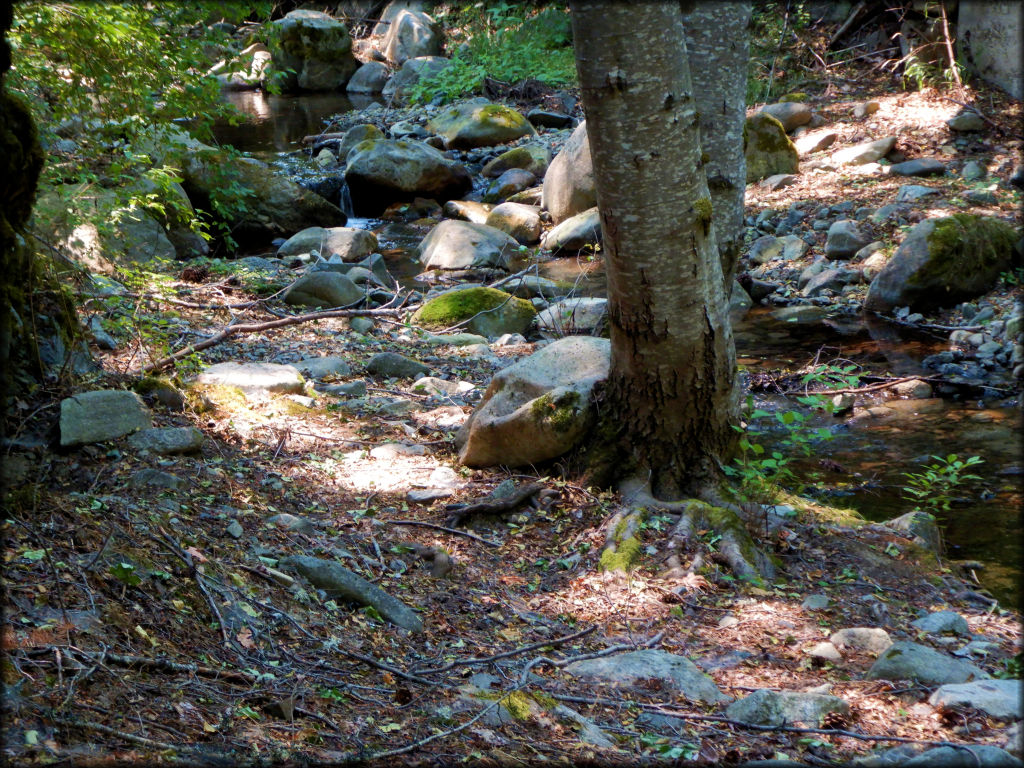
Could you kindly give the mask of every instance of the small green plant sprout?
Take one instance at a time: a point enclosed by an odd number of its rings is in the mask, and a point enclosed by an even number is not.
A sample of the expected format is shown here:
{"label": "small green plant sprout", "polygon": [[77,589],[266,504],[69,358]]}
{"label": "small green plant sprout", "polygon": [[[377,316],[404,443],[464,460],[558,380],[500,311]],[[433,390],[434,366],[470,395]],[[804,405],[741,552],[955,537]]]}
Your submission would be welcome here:
{"label": "small green plant sprout", "polygon": [[982,480],[980,476],[967,472],[970,467],[984,463],[980,457],[974,456],[961,460],[955,453],[944,457],[932,455],[934,463],[923,466],[924,472],[902,474],[908,481],[902,488],[904,494],[903,498],[914,503],[916,509],[934,514],[948,511],[953,500],[953,492],[965,482]]}

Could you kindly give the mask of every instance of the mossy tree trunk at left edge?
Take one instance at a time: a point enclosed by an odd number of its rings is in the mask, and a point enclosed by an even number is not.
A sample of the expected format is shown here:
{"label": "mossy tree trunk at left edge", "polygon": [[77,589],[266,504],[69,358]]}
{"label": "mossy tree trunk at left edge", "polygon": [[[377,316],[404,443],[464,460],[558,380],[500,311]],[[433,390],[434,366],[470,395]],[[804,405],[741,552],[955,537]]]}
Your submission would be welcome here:
{"label": "mossy tree trunk at left edge", "polygon": [[34,267],[32,250],[26,245],[23,235],[24,227],[30,216],[43,163],[43,157],[34,124],[26,106],[22,102],[6,92],[4,78],[11,65],[11,52],[5,38],[13,19],[12,3],[0,3],[0,176],[4,180],[0,188],[0,439],[5,435],[8,408],[15,370],[28,356],[24,354],[25,328],[31,325],[29,295]]}

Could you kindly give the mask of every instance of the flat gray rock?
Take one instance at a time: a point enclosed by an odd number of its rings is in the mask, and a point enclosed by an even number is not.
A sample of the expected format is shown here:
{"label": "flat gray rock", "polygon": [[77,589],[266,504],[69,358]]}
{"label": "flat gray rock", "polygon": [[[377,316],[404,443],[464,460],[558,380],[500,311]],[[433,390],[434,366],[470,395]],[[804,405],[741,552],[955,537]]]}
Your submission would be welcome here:
{"label": "flat gray rock", "polygon": [[890,152],[896,143],[898,137],[890,136],[878,140],[864,143],[842,149],[832,153],[831,162],[836,165],[859,165],[876,162]]}
{"label": "flat gray rock", "polygon": [[280,566],[290,568],[306,579],[315,587],[322,590],[331,598],[373,607],[385,619],[398,626],[413,632],[422,632],[422,620],[410,607],[372,583],[335,562],[303,555],[293,555],[280,560]]}
{"label": "flat gray rock", "polygon": [[903,680],[912,680],[926,684],[939,685],[950,683],[961,683],[990,677],[984,671],[967,662],[913,642],[901,641],[895,643],[883,652],[868,671],[866,677],[870,679]]}
{"label": "flat gray rock", "polygon": [[205,437],[202,432],[194,427],[169,427],[165,428],[151,428],[142,430],[131,435],[128,439],[129,445],[138,452],[148,452],[159,455],[167,455],[191,453],[200,450],[204,442]]}
{"label": "flat gray rock", "polygon": [[872,239],[861,227],[856,221],[849,219],[841,219],[833,223],[828,230],[825,248],[825,256],[830,259],[848,259],[862,248],[870,243]]}
{"label": "flat gray rock", "polygon": [[991,717],[1008,720],[1019,720],[1022,716],[1022,698],[1024,687],[1019,679],[990,679],[973,681],[967,683],[942,685],[932,693],[928,700],[931,705],[937,707],[946,707],[965,706],[983,711]]}
{"label": "flat gray rock", "polygon": [[967,636],[971,634],[967,621],[955,611],[945,610],[931,613],[911,622],[910,626],[915,629],[931,633],[940,633],[951,632],[958,635]]}
{"label": "flat gray rock", "polygon": [[788,691],[773,691],[766,689],[755,690],[748,696],[729,705],[725,713],[728,718],[755,725],[781,725],[799,722],[817,726],[828,713],[835,712],[848,715],[850,711],[849,704],[839,697],[823,694]]}
{"label": "flat gray rock", "polygon": [[375,355],[367,362],[366,367],[367,372],[381,377],[414,378],[419,375],[428,373],[430,368],[422,363],[393,352],[382,352]]}
{"label": "flat gray rock", "polygon": [[144,468],[133,474],[129,482],[130,485],[137,488],[146,486],[166,489],[181,490],[189,485],[188,481],[183,478],[171,473],[151,468]]}
{"label": "flat gray rock", "polygon": [[894,164],[890,168],[890,173],[903,176],[912,176],[919,177],[926,176],[941,175],[946,172],[946,166],[940,161],[933,158],[920,158]]}
{"label": "flat gray rock", "polygon": [[900,768],[1021,768],[1022,761],[1005,751],[992,745],[977,745],[963,748],[939,747],[927,750],[900,765]]}
{"label": "flat gray rock", "polygon": [[934,188],[921,185],[904,185],[899,188],[895,197],[895,202],[913,202],[928,196],[940,194],[941,190]]}
{"label": "flat gray rock", "polygon": [[702,672],[686,658],[663,651],[648,649],[611,656],[574,662],[563,669],[566,673],[581,680],[630,688],[644,689],[647,681],[653,679],[673,693],[682,694],[688,699],[716,703],[723,703],[732,700],[720,691],[711,678]]}
{"label": "flat gray rock", "polygon": [[304,387],[304,381],[298,369],[293,366],[259,362],[244,363],[231,361],[213,365],[201,372],[196,380],[197,384],[209,386],[225,386],[237,388],[247,394],[270,393],[287,393],[302,394]]}
{"label": "flat gray rock", "polygon": [[60,425],[61,445],[66,447],[94,443],[114,439],[151,426],[150,411],[137,393],[124,390],[98,390],[74,395],[61,401]]}

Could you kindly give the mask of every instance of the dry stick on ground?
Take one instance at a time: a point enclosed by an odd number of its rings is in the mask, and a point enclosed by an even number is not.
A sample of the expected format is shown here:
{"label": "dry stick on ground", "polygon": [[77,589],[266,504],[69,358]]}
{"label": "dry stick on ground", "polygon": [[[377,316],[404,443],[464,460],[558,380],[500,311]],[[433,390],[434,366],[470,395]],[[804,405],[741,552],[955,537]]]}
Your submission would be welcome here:
{"label": "dry stick on ground", "polygon": [[180,752],[184,751],[189,752],[194,751],[195,747],[158,741],[124,732],[101,724],[75,719],[55,719],[54,723],[70,728],[78,728],[100,732],[140,745],[165,751]]}
{"label": "dry stick on ground", "polygon": [[212,337],[184,348],[170,355],[152,362],[140,369],[140,374],[149,374],[160,370],[196,352],[215,346],[233,335],[255,333],[321,319],[348,317],[392,315],[415,307],[390,306],[401,298],[401,294],[396,294],[395,298],[386,305],[375,309],[332,309],[291,316],[268,322],[231,325],[226,327]]}
{"label": "dry stick on ground", "polygon": [[953,79],[957,87],[962,87],[963,83],[960,75],[949,27],[945,1],[940,0],[939,6],[941,13],[943,32],[943,36],[947,53],[949,60],[949,66],[952,73]]}
{"label": "dry stick on ground", "polygon": [[25,656],[43,656],[52,655],[54,651],[59,650],[67,656],[97,664],[106,663],[126,668],[138,667],[161,671],[192,674],[203,677],[214,678],[231,682],[250,684],[258,680],[258,676],[243,672],[175,662],[167,659],[132,656],[107,652],[91,652],[67,646],[58,646],[49,645],[27,650]]}
{"label": "dry stick on ground", "polygon": [[442,531],[455,535],[465,537],[493,547],[501,547],[504,543],[484,538],[472,533],[427,522],[408,520],[389,520],[385,519],[380,521],[381,523],[399,525],[420,526]]}
{"label": "dry stick on ground", "polygon": [[489,663],[514,656],[544,647],[553,647],[574,641],[594,631],[597,627],[593,625],[585,629],[569,635],[554,639],[541,641],[505,652],[486,657],[474,658],[453,661],[442,667],[431,669],[420,669],[414,670],[421,674],[438,674],[459,666]]}
{"label": "dry stick on ground", "polygon": [[233,650],[233,645],[229,636],[224,620],[216,603],[206,587],[192,555],[185,551],[163,530],[159,528],[161,536],[160,537],[187,566],[192,576],[207,602],[215,619],[216,619],[225,648]]}

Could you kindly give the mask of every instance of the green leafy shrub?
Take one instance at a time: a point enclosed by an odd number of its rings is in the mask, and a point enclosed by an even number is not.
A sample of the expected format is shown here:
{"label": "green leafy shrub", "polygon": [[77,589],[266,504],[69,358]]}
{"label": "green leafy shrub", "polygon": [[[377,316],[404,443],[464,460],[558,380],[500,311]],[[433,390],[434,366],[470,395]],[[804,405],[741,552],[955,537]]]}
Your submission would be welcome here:
{"label": "green leafy shrub", "polygon": [[432,77],[423,79],[411,89],[410,100],[414,103],[426,103],[439,98],[443,103],[463,96],[482,92],[486,78],[512,84],[527,79],[534,79],[555,87],[571,86],[576,82],[576,75],[571,28],[567,9],[560,6],[537,8],[508,3],[500,0],[457,10],[443,6],[437,10],[437,18],[446,26],[449,43],[454,49],[449,66]]}
{"label": "green leafy shrub", "polygon": [[966,472],[968,468],[984,463],[980,457],[974,455],[962,461],[955,453],[944,457],[931,455],[935,463],[924,466],[924,471],[917,473],[902,473],[907,479],[907,483],[902,489],[905,494],[903,498],[914,503],[916,509],[935,514],[948,511],[953,500],[953,492],[961,485],[967,482],[981,480],[980,476]]}

